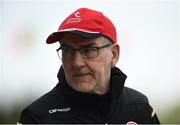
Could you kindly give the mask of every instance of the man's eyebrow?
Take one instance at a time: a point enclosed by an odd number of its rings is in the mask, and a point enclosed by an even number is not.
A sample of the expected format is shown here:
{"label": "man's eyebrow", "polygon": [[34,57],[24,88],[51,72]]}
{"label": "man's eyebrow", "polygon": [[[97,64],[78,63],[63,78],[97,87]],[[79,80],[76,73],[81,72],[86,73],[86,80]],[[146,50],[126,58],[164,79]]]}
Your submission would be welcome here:
{"label": "man's eyebrow", "polygon": [[91,47],[97,44],[95,43],[88,43],[90,44],[82,45],[81,48],[86,48]]}

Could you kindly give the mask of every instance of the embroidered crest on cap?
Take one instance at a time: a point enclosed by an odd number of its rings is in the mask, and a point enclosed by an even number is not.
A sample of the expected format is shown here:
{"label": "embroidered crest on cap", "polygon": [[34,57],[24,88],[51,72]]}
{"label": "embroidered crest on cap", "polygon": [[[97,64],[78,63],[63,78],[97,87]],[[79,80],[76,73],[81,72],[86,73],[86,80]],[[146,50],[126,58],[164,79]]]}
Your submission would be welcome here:
{"label": "embroidered crest on cap", "polygon": [[74,14],[74,17],[72,17],[68,19],[67,20],[66,24],[73,23],[79,23],[81,19],[80,14],[79,10],[78,12],[77,10]]}

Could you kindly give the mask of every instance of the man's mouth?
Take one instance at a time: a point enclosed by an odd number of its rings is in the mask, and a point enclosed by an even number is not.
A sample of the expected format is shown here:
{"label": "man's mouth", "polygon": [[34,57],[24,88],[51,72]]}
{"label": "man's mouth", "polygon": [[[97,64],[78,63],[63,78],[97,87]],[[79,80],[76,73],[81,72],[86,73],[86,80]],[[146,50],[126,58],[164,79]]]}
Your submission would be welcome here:
{"label": "man's mouth", "polygon": [[88,69],[84,68],[80,68],[82,69],[74,69],[72,73],[72,76],[75,77],[84,77],[90,75],[91,75],[91,73]]}
{"label": "man's mouth", "polygon": [[75,74],[72,76],[77,77],[81,77],[86,76],[91,74],[89,73],[86,73],[82,74]]}

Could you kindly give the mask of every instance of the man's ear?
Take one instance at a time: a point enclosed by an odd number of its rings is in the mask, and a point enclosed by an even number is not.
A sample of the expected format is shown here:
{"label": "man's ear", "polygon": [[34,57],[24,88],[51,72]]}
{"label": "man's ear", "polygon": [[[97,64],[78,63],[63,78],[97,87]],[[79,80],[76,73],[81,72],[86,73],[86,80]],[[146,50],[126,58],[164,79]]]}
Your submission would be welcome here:
{"label": "man's ear", "polygon": [[117,62],[118,62],[119,58],[120,46],[117,44],[115,44],[112,51],[113,56],[111,62],[111,66],[112,68],[115,67]]}

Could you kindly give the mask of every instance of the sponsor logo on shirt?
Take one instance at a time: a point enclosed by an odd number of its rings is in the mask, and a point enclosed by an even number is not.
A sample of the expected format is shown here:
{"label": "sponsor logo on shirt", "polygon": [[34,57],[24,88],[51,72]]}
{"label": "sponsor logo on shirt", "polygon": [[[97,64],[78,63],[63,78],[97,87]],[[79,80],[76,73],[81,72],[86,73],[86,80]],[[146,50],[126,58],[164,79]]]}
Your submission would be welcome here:
{"label": "sponsor logo on shirt", "polygon": [[60,108],[50,109],[49,112],[50,114],[58,112],[69,112],[71,110],[70,107],[66,107],[68,108]]}

